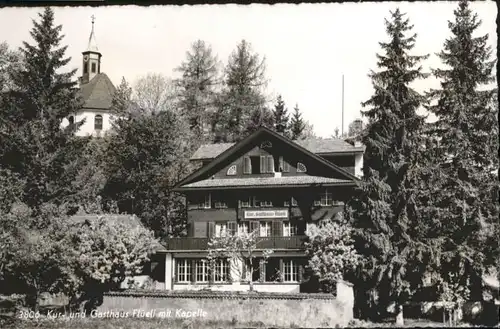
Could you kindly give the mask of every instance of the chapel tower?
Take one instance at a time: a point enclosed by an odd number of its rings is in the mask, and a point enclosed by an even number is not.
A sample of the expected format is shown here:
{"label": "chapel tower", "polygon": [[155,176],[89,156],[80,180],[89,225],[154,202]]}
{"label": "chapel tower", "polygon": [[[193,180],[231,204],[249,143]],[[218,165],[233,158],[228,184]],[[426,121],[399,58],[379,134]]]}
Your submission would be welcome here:
{"label": "chapel tower", "polygon": [[82,66],[82,72],[81,83],[84,84],[90,82],[95,76],[101,72],[101,60],[102,54],[98,50],[94,30],[94,22],[95,18],[92,14],[92,27],[87,48],[87,50],[82,53],[83,57]]}

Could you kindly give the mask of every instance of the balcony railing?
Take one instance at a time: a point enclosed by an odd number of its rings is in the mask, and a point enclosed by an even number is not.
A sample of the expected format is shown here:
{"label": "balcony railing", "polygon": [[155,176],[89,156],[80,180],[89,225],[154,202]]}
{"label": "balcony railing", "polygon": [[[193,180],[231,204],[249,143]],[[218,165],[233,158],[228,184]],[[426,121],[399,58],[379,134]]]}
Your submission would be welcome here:
{"label": "balcony railing", "polygon": [[[291,236],[289,237],[260,237],[257,244],[257,249],[305,249],[304,243],[306,239],[306,236]],[[169,250],[207,250],[209,238],[202,238],[187,237],[183,238],[171,238],[166,240],[167,248]]]}

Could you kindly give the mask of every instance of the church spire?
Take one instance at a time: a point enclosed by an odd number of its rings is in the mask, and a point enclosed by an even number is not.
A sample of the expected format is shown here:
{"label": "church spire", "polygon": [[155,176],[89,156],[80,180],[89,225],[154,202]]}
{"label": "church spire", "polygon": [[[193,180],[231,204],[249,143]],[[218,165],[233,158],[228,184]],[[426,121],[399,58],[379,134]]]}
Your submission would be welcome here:
{"label": "church spire", "polygon": [[94,27],[95,17],[94,15],[91,16],[92,28],[89,38],[87,49],[81,54],[83,55],[82,72],[83,73],[80,82],[83,84],[90,82],[95,76],[101,73],[101,60],[102,54],[98,50],[95,38]]}
{"label": "church spire", "polygon": [[98,51],[97,45],[95,37],[94,28],[95,17],[93,14],[91,17],[92,27],[90,35],[88,44],[87,51],[95,52],[99,52]]}

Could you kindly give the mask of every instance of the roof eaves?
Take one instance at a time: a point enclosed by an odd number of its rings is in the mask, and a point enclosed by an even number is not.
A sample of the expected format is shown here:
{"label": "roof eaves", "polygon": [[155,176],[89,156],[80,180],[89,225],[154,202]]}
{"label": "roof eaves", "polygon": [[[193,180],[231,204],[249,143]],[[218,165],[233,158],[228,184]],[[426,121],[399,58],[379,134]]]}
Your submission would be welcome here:
{"label": "roof eaves", "polygon": [[297,184],[285,184],[263,185],[252,185],[230,186],[214,186],[192,187],[182,187],[174,188],[174,191],[182,191],[205,190],[225,190],[232,189],[230,190],[246,189],[279,188],[306,188],[313,187],[336,186],[356,186],[356,182],[352,181],[353,182],[339,182],[319,183]]}

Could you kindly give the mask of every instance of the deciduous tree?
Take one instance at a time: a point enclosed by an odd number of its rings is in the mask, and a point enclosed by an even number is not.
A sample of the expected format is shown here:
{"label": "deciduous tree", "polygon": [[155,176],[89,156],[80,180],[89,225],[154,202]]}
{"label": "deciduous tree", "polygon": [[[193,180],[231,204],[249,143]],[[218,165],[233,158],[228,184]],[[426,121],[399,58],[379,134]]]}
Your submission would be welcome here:
{"label": "deciduous tree", "polygon": [[306,251],[309,258],[308,266],[318,278],[320,283],[324,286],[326,291],[334,291],[336,282],[346,280],[346,276],[355,269],[359,261],[359,256],[355,250],[352,238],[352,229],[341,213],[338,213],[334,219],[327,219],[323,220],[316,226],[311,226],[307,233],[309,240],[306,244]]}
{"label": "deciduous tree", "polygon": [[186,54],[186,60],[176,69],[183,76],[175,81],[179,89],[177,95],[179,108],[188,121],[191,128],[197,136],[202,136],[211,126],[211,122],[215,109],[216,94],[219,90],[220,85],[219,68],[220,64],[217,58],[212,52],[212,48],[202,40],[197,40],[192,44],[191,48]]}
{"label": "deciduous tree", "polygon": [[133,101],[142,112],[151,113],[158,111],[163,111],[167,110],[174,111],[176,110],[176,100],[177,88],[172,79],[157,73],[155,74],[151,73],[137,79],[133,87]]}
{"label": "deciduous tree", "polygon": [[115,126],[115,134],[111,135],[105,151],[106,162],[104,171],[106,178],[106,183],[103,193],[104,202],[113,201],[117,202],[120,212],[135,214],[151,229],[159,236],[177,236],[184,233],[186,223],[185,221],[183,199],[172,190],[176,183],[182,179],[190,170],[189,157],[193,150],[191,143],[190,131],[188,126],[181,116],[171,111],[164,111],[139,115],[129,120],[118,120]]}
{"label": "deciduous tree", "polygon": [[[261,248],[260,245],[262,240],[259,236],[259,232],[255,230],[251,232],[239,232],[235,234],[223,234],[219,237],[212,237],[208,244],[208,259],[212,267],[217,260],[223,259],[227,259],[229,263],[230,272],[242,279],[249,282],[249,290],[253,292],[253,273],[260,269],[260,260],[265,263],[272,254],[273,250]],[[258,256],[259,262],[256,261]]]}

